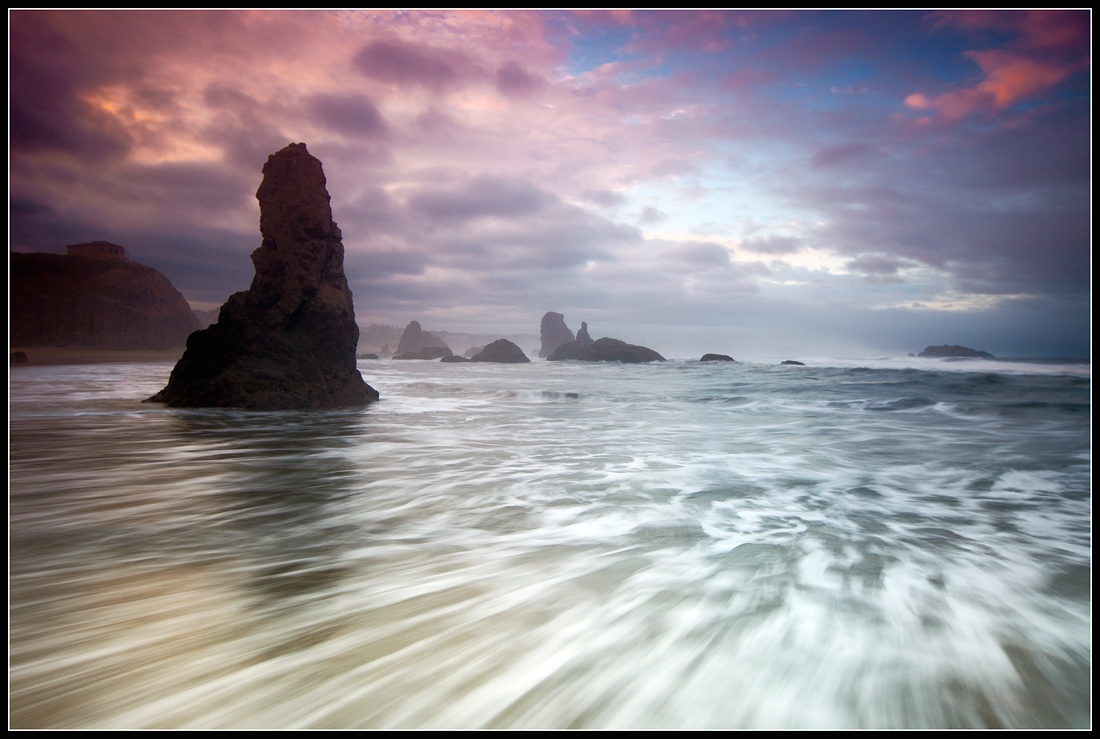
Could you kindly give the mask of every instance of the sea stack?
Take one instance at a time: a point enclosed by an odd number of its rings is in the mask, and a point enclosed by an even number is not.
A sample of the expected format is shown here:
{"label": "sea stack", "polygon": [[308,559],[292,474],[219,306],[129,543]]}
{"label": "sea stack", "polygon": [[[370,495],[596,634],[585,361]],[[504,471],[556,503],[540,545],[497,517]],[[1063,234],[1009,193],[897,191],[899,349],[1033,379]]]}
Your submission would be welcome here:
{"label": "sea stack", "polygon": [[565,324],[563,314],[555,312],[547,312],[542,319],[540,328],[541,340],[541,346],[538,356],[542,358],[547,358],[560,346],[568,342],[574,341],[574,334]]}
{"label": "sea stack", "polygon": [[[447,344],[430,332],[423,331],[418,321],[413,320],[406,327],[400,339],[394,358],[414,358],[435,359],[453,354]],[[435,352],[424,352],[430,349],[435,349]],[[422,356],[412,357],[413,354]]]}
{"label": "sea stack", "polygon": [[378,392],[365,383],[356,367],[355,354],[359,331],[355,320],[352,296],[344,273],[342,235],[332,217],[322,164],[301,143],[292,144],[268,158],[258,192],[262,245],[251,254],[256,272],[249,290],[232,295],[221,309],[217,323],[188,337],[186,352],[174,368],[167,386],[148,400],[176,407],[230,407],[259,410],[318,409],[362,406],[378,399]]}

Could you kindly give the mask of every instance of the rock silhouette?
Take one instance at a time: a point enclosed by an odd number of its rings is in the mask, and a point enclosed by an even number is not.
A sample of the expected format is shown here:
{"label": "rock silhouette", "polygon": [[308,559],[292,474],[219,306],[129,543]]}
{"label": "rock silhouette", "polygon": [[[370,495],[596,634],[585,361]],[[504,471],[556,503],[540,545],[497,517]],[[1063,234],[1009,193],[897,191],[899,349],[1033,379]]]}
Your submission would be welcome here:
{"label": "rock silhouette", "polygon": [[435,356],[425,356],[421,358],[429,359],[449,355],[453,353],[443,341],[430,332],[423,331],[418,321],[413,320],[408,324],[401,337],[394,358],[403,358],[402,355],[418,354],[429,348],[441,348],[446,350],[445,354],[436,353]]}
{"label": "rock silhouette", "polygon": [[702,356],[699,361],[702,362],[736,362],[730,355],[711,353],[709,353]]}
{"label": "rock silhouette", "polygon": [[173,370],[168,385],[149,400],[177,407],[231,407],[262,410],[291,409],[320,409],[361,406],[378,399],[378,392],[365,383],[356,367],[355,352],[359,330],[355,321],[352,297],[344,272],[342,236],[332,217],[322,164],[301,144],[292,144],[269,157],[263,169],[263,180],[256,194],[260,204],[262,245],[250,255],[257,271],[249,289],[235,294],[221,307],[218,322],[189,336],[186,351]]}
{"label": "rock silhouette", "polygon": [[473,357],[472,362],[517,363],[526,363],[531,362],[519,346],[505,339],[499,339],[489,344],[480,352]]}
{"label": "rock silhouette", "polygon": [[586,343],[575,340],[561,345],[548,357],[548,361],[574,360],[596,362],[644,363],[655,361],[665,361],[665,358],[655,351],[645,347],[628,344],[620,340],[605,337],[590,343]]}
{"label": "rock silhouette", "polygon": [[200,322],[183,297],[162,274],[150,267],[130,261],[99,259],[72,255],[11,253],[9,257],[10,283],[10,345],[20,347],[43,346],[73,346],[123,350],[157,350],[183,346],[190,334],[200,328]]}
{"label": "rock silhouette", "polygon": [[932,358],[947,357],[982,358],[993,359],[994,355],[984,351],[976,350],[956,345],[943,345],[941,346],[930,346],[916,356],[921,357],[928,357]]}
{"label": "rock silhouette", "polygon": [[587,329],[587,322],[582,321],[581,327],[578,331],[576,336],[576,340],[583,343],[591,343],[592,341]]}
{"label": "rock silhouette", "polygon": [[547,312],[542,318],[540,327],[541,347],[538,356],[542,358],[547,358],[560,346],[568,342],[574,341],[573,332],[565,325],[563,313]]}

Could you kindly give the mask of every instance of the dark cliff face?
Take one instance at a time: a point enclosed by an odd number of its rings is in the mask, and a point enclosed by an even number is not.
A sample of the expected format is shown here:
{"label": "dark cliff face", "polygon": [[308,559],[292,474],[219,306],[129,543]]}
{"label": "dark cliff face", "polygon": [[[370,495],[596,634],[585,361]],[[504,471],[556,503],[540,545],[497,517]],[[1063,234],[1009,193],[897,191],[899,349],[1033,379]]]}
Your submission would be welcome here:
{"label": "dark cliff face", "polygon": [[199,329],[199,322],[184,298],[160,272],[139,263],[95,259],[78,256],[14,253],[9,255],[11,289],[10,312],[12,346],[68,346],[123,350],[157,350],[183,346],[189,334]]}
{"label": "dark cliff face", "polygon": [[548,312],[542,318],[540,327],[541,347],[538,356],[542,358],[549,357],[559,346],[574,340],[574,333],[565,325],[563,313]]}
{"label": "dark cliff face", "polygon": [[341,232],[333,221],[321,162],[309,154],[304,144],[293,144],[268,158],[257,197],[260,203],[262,244],[251,257],[257,271],[249,290],[232,295],[220,311],[218,322],[188,338],[186,352],[175,367],[168,385],[150,400],[180,407],[234,407],[256,409],[317,409],[364,405],[378,398],[377,392],[364,382],[355,365],[355,350],[358,338],[351,293],[344,274]]}

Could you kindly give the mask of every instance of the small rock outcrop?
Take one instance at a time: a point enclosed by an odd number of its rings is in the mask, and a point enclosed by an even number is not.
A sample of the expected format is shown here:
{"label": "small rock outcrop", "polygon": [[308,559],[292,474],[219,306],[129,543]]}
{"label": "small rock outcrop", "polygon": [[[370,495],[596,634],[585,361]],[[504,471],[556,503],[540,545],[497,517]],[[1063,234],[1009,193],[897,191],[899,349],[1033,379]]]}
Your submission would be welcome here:
{"label": "small rock outcrop", "polygon": [[[413,320],[407,326],[402,335],[395,353],[395,359],[402,355],[420,353],[427,348],[439,348],[446,349],[448,355],[453,353],[443,341],[430,332],[423,331],[418,321]],[[444,354],[438,354],[431,358],[437,359]]]}
{"label": "small rock outcrop", "polygon": [[799,361],[795,360],[785,360],[780,364],[785,365],[805,366],[805,364]]}
{"label": "small rock outcrop", "polygon": [[26,364],[30,361],[28,355],[22,351],[10,352],[10,364]]}
{"label": "small rock outcrop", "polygon": [[397,354],[392,357],[393,360],[434,360],[454,356],[449,348],[445,346],[430,346],[417,351],[411,351]]}
{"label": "small rock outcrop", "polygon": [[507,339],[500,339],[490,343],[480,352],[473,357],[471,361],[478,362],[511,363],[527,363],[531,361],[519,347]]}
{"label": "small rock outcrop", "polygon": [[548,358],[557,348],[566,343],[574,341],[574,333],[565,325],[563,313],[547,312],[542,318],[540,327],[541,347],[538,356],[542,358]]}
{"label": "small rock outcrop", "polygon": [[152,268],[135,262],[55,254],[9,253],[10,296],[9,303],[10,347],[65,346],[121,350],[159,350],[183,346],[190,334],[200,328],[200,322],[184,298],[165,276]]}
{"label": "small rock outcrop", "polygon": [[586,322],[582,321],[581,327],[576,336],[576,340],[583,343],[593,343],[588,331]]}
{"label": "small rock outcrop", "polygon": [[231,407],[260,410],[315,409],[362,406],[378,398],[378,392],[365,383],[356,367],[355,354],[359,331],[355,319],[351,293],[344,273],[342,236],[332,216],[322,163],[307,152],[305,144],[292,144],[268,158],[258,192],[262,245],[251,254],[256,272],[249,290],[232,295],[220,310],[218,322],[189,336],[185,353],[174,368],[167,386],[148,400],[176,407]]}
{"label": "small rock outcrop", "polygon": [[585,343],[574,340],[561,345],[548,357],[548,361],[577,360],[581,361],[600,362],[642,363],[665,360],[658,352],[645,347],[628,344],[620,340],[605,337],[590,343]]}
{"label": "small rock outcrop", "polygon": [[470,363],[475,360],[465,356],[451,354],[447,356],[442,357],[439,361],[443,363]]}
{"label": "small rock outcrop", "polygon": [[995,359],[994,355],[984,351],[976,350],[956,345],[943,345],[941,346],[930,346],[918,354],[917,357],[938,358],[978,358]]}
{"label": "small rock outcrop", "polygon": [[709,353],[702,356],[699,361],[702,362],[737,362],[733,358],[728,355]]}

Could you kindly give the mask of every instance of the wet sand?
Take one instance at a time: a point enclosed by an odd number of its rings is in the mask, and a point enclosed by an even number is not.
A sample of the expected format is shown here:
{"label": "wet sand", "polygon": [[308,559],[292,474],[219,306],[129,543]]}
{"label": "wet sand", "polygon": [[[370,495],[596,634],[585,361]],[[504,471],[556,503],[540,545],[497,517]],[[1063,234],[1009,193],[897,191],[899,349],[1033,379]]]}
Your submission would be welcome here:
{"label": "wet sand", "polygon": [[10,347],[9,354],[21,351],[27,355],[27,362],[18,364],[9,360],[9,368],[60,365],[71,365],[109,363],[135,363],[176,362],[183,354],[184,346],[163,350],[117,350],[80,347]]}

